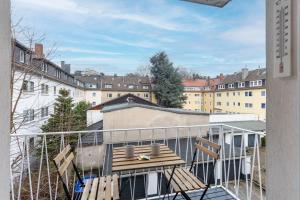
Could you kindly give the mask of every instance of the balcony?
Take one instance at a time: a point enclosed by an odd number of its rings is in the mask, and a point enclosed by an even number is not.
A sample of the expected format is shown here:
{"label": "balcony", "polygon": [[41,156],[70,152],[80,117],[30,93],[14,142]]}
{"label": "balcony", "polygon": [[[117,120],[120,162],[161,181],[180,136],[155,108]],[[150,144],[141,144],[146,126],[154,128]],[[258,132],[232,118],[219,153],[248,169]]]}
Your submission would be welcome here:
{"label": "balcony", "polygon": [[[197,137],[204,137],[221,145],[220,158],[217,163],[214,171],[213,182],[204,199],[265,199],[264,182],[264,171],[261,162],[260,152],[261,148],[261,139],[265,134],[242,129],[222,124],[208,125],[167,127],[126,129],[95,131],[63,132],[34,134],[28,135],[11,135],[11,199],[63,199],[65,195],[52,161],[55,155],[61,151],[67,144],[71,144],[75,152],[75,162],[83,177],[98,177],[112,174],[112,149],[129,144],[138,145],[145,145],[153,143],[165,144],[186,162],[184,167],[188,168],[192,160],[195,142]],[[148,169],[120,173],[120,184],[123,189],[121,199],[161,199],[166,193],[165,180],[162,167],[156,167]],[[196,159],[196,163],[193,173],[206,185],[213,159],[198,152]],[[73,187],[76,183],[75,173],[70,169],[64,178],[73,196],[75,192]],[[187,193],[193,199],[198,199],[203,191],[199,190]],[[171,192],[166,198],[170,198],[175,194]],[[182,198],[179,194],[178,199]]]}

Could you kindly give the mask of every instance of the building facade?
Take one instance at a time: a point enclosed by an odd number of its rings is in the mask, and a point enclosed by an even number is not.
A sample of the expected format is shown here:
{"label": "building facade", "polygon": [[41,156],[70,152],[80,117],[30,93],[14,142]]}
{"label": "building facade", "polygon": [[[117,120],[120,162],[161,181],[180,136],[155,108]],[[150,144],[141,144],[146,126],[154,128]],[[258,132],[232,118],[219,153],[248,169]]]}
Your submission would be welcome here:
{"label": "building facade", "polygon": [[156,101],[152,91],[150,77],[143,77],[134,75],[120,76],[115,75],[111,76],[100,74],[82,74],[78,72],[74,74],[76,78],[81,81],[84,82],[85,86],[86,94],[86,101],[90,102],[94,106],[111,100],[127,94],[132,94],[134,95],[155,103]]}
{"label": "building facade", "polygon": [[184,80],[183,82],[184,90],[184,94],[186,98],[186,100],[183,106],[184,109],[198,111],[210,113],[214,113],[214,92],[216,88],[216,85],[223,79],[223,75],[221,74],[215,78],[211,79],[209,78]]}
{"label": "building facade", "polygon": [[257,69],[249,71],[246,67],[241,72],[225,76],[224,80],[220,82],[217,86],[215,93],[215,105],[214,112],[229,113],[236,114],[245,113],[254,114],[258,115],[260,120],[265,120],[266,118],[266,69]]}
{"label": "building facade", "polygon": [[85,99],[85,93],[83,83],[75,79],[70,73],[70,65],[61,62],[61,66],[56,65],[46,58],[43,53],[43,44],[35,44],[34,51],[17,41],[13,41],[13,49],[12,56],[13,54],[12,73],[13,81],[12,85],[13,89],[12,94],[12,109],[14,126],[13,128],[13,132],[24,133],[28,133],[41,132],[40,127],[47,121],[49,117],[54,111],[54,103],[59,94],[59,89],[64,89],[68,90],[70,95],[74,100],[75,103]]}

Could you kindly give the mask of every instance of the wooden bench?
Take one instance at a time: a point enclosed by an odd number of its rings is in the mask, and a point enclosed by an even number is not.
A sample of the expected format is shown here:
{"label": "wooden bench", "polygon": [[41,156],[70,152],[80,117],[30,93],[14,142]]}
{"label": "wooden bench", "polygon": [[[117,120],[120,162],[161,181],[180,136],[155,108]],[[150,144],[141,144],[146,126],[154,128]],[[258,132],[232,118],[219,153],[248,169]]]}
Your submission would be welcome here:
{"label": "wooden bench", "polygon": [[117,175],[109,176],[104,176],[99,178],[89,179],[84,183],[74,162],[75,157],[70,145],[67,145],[53,160],[55,166],[61,182],[62,182],[66,197],[68,200],[72,200],[71,194],[63,178],[64,175],[68,169],[70,165],[72,165],[78,180],[83,190],[82,194],[73,198],[74,199],[89,200],[93,200],[97,199],[101,200],[105,199],[106,200],[119,200],[119,196],[118,177]]}
{"label": "wooden bench", "polygon": [[[189,200],[190,199],[186,192],[189,191],[201,189],[205,189],[204,190],[200,199],[202,200],[204,197],[207,191],[210,186],[213,176],[216,161],[219,159],[219,151],[221,147],[221,146],[217,144],[203,138],[198,138],[198,143],[195,144],[195,149],[191,166],[189,170],[182,168],[175,168],[174,173],[172,169],[165,170],[165,176],[168,181],[169,181],[171,176],[172,176],[172,171],[173,173],[173,177],[170,183],[175,193],[174,200],[177,196],[180,192],[184,197],[185,198]],[[209,157],[213,158],[213,170],[210,170],[210,173],[208,177],[208,184],[206,185],[199,180],[196,176],[191,173],[192,170],[194,165],[197,153],[197,151],[201,151],[205,154]],[[215,151],[211,150],[215,148]]]}

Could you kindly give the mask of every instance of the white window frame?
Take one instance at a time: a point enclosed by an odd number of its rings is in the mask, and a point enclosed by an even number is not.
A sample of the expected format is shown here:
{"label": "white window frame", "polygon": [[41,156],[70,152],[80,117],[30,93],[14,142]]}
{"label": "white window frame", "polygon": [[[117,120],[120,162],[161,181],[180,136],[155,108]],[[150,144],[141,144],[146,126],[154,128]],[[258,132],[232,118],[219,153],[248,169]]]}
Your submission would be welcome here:
{"label": "white window frame", "polygon": [[19,52],[19,62],[24,63],[25,63],[25,51],[21,50]]}
{"label": "white window frame", "polygon": [[234,84],[228,84],[228,88],[232,88],[230,89],[234,88]]}
{"label": "white window frame", "polygon": [[149,86],[145,86],[144,84],[143,89],[148,90],[149,88]]}
{"label": "white window frame", "polygon": [[218,85],[218,89],[225,89],[225,85],[224,84],[222,85]]}
{"label": "white window frame", "polygon": [[45,95],[49,94],[49,85],[45,84],[41,84],[41,94],[47,94]]}
{"label": "white window frame", "polygon": [[49,114],[49,107],[42,107],[41,110],[41,118],[47,117]]}
{"label": "white window frame", "polygon": [[104,87],[108,89],[111,89],[112,88],[112,84],[105,84],[105,86]]}
{"label": "white window frame", "polygon": [[24,110],[23,113],[23,121],[25,122],[29,122],[34,120],[34,109],[26,109],[28,110]]}
{"label": "white window frame", "polygon": [[245,86],[245,82],[239,82],[238,84],[238,88],[244,88]]}
{"label": "white window frame", "polygon": [[23,91],[26,92],[34,92],[34,82],[33,81],[29,81],[25,80],[23,83]]}

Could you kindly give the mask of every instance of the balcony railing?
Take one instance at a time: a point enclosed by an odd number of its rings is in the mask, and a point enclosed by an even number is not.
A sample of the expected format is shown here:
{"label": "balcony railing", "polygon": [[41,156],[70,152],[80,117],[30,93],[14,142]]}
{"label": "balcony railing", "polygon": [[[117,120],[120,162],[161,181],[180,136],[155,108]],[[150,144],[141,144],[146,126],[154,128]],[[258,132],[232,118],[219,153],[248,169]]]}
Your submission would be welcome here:
{"label": "balcony railing", "polygon": [[[214,173],[214,182],[211,188],[220,188],[228,193],[232,198],[241,199],[265,199],[264,182],[264,178],[265,170],[261,162],[264,159],[260,157],[261,143],[261,138],[265,136],[265,133],[255,132],[221,124],[208,125],[167,127],[147,128],[123,129],[92,131],[62,132],[23,135],[19,134],[11,135],[11,199],[62,199],[64,194],[52,161],[53,157],[64,148],[67,144],[71,144],[76,153],[75,160],[82,176],[100,176],[111,174],[112,156],[112,148],[128,144],[141,145],[156,143],[161,143],[166,145],[182,158],[187,163],[185,167],[189,167],[193,156],[194,146],[197,137],[204,137],[221,145],[220,155],[220,159],[217,163]],[[166,193],[164,186],[164,180],[161,168],[138,171],[133,173],[125,172],[121,173],[121,185],[128,181],[128,187],[124,191],[124,199],[158,199]],[[209,172],[213,160],[198,153],[196,159],[196,166],[193,173],[203,182],[207,182]],[[74,172],[70,171],[65,178],[67,183],[74,196],[74,186],[76,182]],[[133,176],[133,179],[128,177]]]}

